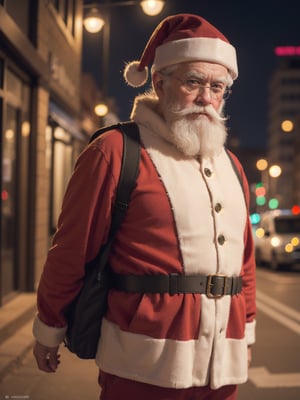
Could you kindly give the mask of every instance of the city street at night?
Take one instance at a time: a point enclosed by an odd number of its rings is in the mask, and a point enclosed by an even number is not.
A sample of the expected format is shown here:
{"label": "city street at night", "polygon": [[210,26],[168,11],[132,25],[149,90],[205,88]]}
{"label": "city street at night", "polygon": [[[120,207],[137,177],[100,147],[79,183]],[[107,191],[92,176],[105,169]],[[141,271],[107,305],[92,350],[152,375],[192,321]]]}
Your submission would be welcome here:
{"label": "city street at night", "polygon": [[[121,0],[0,0],[0,400],[99,400],[101,389],[98,383],[99,368],[94,359],[80,359],[64,345],[59,346],[67,336],[68,342],[89,347],[89,356],[96,358],[103,371],[118,377],[101,375],[102,398],[113,400],[149,400],[208,397],[244,400],[300,400],[300,39],[299,28],[300,0],[270,1]],[[246,380],[250,344],[253,352],[247,382],[237,387],[227,387]],[[102,332],[99,341],[99,324],[103,315]]]}
{"label": "city street at night", "polygon": [[[258,308],[257,329],[257,342],[253,348],[253,358],[249,382],[240,386],[238,400],[300,400],[300,343],[299,339],[300,331],[300,309],[299,302],[300,280],[300,268],[287,272],[275,272],[259,267],[257,271],[257,304]],[[67,400],[89,400],[98,399],[99,395],[97,380],[97,368],[93,360],[80,360],[63,347],[61,353],[62,362],[56,374],[48,374],[38,371],[31,351],[13,371],[6,375],[1,385],[0,399],[20,399],[39,400],[43,399],[52,400],[62,399]]]}

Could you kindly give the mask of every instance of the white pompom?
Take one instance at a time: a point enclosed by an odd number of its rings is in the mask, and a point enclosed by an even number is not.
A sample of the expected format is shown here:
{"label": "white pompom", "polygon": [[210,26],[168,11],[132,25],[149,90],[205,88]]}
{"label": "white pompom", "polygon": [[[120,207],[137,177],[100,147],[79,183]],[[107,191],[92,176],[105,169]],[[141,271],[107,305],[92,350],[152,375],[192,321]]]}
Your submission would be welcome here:
{"label": "white pompom", "polygon": [[147,82],[148,78],[148,67],[146,67],[141,71],[138,70],[140,63],[139,61],[132,61],[126,65],[123,76],[128,85],[132,86],[133,87],[138,87],[142,86]]}

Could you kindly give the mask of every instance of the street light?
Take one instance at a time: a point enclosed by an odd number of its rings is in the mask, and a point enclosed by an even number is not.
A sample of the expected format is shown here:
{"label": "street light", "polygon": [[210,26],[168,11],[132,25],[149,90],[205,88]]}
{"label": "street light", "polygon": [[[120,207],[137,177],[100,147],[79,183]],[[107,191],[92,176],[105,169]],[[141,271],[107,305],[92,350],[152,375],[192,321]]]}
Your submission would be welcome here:
{"label": "street light", "polygon": [[157,15],[162,11],[165,2],[161,0],[144,0],[140,2],[140,6],[142,7],[143,11],[146,15],[153,16]]}
{"label": "street light", "polygon": [[84,5],[84,8],[88,10],[84,18],[83,23],[86,30],[91,33],[95,33],[100,32],[104,25],[105,25],[105,21],[100,11],[101,8],[127,6],[135,5],[139,4],[146,15],[150,16],[154,16],[160,14],[164,6],[165,1],[161,0],[144,0],[140,1],[133,1],[113,2],[113,3],[109,1],[105,3],[101,4],[96,3]]}
{"label": "street light", "polygon": [[104,19],[101,16],[98,9],[94,7],[92,7],[87,13],[84,18],[83,21],[84,28],[89,32],[92,33],[96,33],[101,31],[105,23]]}
{"label": "street light", "polygon": [[[153,16],[158,15],[164,7],[165,1],[161,0],[148,0],[136,1],[138,0],[111,2],[110,0],[105,0],[107,1],[101,4],[97,3],[92,3],[84,5],[85,13],[83,24],[86,31],[93,34],[100,32],[103,28],[103,48],[102,52],[103,66],[102,90],[104,99],[106,102],[107,94],[107,89],[109,70],[109,58],[110,36],[110,13],[106,10],[114,7],[118,7],[140,5],[143,11],[146,15]],[[103,107],[104,102],[102,102],[101,106],[95,108],[97,115],[105,116],[109,112],[109,108],[106,106],[106,114]],[[100,11],[103,10],[105,14],[105,19]],[[102,109],[99,115],[99,109]]]}

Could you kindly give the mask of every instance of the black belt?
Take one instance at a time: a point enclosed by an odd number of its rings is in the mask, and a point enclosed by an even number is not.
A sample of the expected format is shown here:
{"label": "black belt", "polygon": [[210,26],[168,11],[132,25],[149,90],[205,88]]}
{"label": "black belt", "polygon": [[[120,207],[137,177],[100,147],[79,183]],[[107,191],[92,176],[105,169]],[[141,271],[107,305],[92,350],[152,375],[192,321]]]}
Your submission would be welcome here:
{"label": "black belt", "polygon": [[177,274],[161,275],[129,275],[112,273],[110,287],[117,290],[132,293],[168,293],[172,295],[183,293],[196,293],[205,294],[210,298],[219,298],[225,295],[234,295],[240,293],[242,289],[242,276],[230,277],[220,274],[204,276],[200,275],[181,275]]}

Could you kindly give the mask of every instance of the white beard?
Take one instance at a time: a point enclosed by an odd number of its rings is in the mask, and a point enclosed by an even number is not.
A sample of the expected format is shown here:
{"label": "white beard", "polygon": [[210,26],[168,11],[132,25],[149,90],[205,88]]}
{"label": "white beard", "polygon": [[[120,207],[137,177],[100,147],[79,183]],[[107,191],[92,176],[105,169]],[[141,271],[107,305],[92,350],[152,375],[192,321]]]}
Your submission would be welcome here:
{"label": "white beard", "polygon": [[[226,119],[221,116],[211,105],[207,106],[195,106],[183,109],[180,109],[174,102],[170,101],[163,105],[163,112],[168,128],[169,136],[165,138],[175,145],[181,152],[187,156],[191,156],[212,157],[218,155],[222,150],[226,140],[227,134],[225,123]],[[188,118],[189,114],[193,114],[203,112],[207,114],[210,118],[202,115],[195,119]]]}

